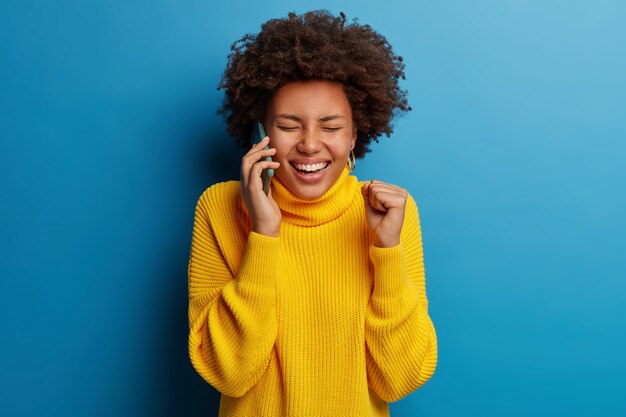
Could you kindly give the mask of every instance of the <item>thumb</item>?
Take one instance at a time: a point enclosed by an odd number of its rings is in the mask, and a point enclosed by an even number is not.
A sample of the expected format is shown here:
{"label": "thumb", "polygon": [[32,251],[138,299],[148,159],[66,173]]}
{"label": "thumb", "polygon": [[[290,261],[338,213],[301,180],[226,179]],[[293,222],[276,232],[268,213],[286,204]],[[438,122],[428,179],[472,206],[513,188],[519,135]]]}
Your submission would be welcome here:
{"label": "thumb", "polygon": [[370,182],[366,183],[361,187],[361,191],[362,195],[365,199],[368,199],[369,197],[369,190]]}
{"label": "thumb", "polygon": [[368,183],[364,184],[361,189],[361,193],[363,197],[366,214],[368,216],[375,212],[373,207],[371,205],[369,197],[370,185],[369,181]]}

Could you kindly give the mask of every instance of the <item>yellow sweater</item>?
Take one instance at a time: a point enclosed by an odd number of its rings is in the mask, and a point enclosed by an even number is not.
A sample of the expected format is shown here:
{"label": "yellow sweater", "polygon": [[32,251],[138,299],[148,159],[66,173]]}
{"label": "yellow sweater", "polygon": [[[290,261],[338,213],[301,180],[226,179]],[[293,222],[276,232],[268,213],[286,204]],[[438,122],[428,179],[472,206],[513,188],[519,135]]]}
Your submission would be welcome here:
{"label": "yellow sweater", "polygon": [[345,169],[337,183],[316,201],[301,200],[292,194],[274,177],[271,193],[281,209],[283,218],[279,237],[273,238],[251,232],[251,223],[239,194],[239,182],[233,181],[212,185],[201,195],[196,208],[189,264],[189,352],[192,364],[201,376],[222,393],[219,416],[361,417],[359,416],[389,416],[388,402],[399,400],[426,382],[434,372],[437,360],[436,334],[428,311],[418,210],[413,199],[408,199],[400,244],[392,248],[375,248],[368,234],[360,182]]}

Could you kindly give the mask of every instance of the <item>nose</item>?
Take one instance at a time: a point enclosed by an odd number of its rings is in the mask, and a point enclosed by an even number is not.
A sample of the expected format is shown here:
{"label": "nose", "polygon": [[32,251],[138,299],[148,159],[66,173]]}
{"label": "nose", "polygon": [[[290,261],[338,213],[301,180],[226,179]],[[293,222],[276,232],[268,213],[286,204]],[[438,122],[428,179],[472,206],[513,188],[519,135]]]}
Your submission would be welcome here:
{"label": "nose", "polygon": [[322,141],[319,137],[318,132],[313,131],[309,129],[303,129],[302,134],[300,140],[297,145],[298,151],[307,154],[314,154],[318,152],[322,149],[323,145]]}

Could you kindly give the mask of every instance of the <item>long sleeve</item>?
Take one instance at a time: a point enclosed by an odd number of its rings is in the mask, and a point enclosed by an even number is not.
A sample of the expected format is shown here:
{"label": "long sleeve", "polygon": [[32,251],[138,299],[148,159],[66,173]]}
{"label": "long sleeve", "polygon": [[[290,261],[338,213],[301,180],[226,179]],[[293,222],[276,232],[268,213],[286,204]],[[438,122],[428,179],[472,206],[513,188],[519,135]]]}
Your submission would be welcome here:
{"label": "long sleeve", "polygon": [[437,340],[434,326],[428,314],[428,301],[426,295],[421,232],[417,207],[413,199],[409,195],[400,244],[392,248],[384,248],[370,247],[370,256],[374,272],[374,287],[367,310],[365,325],[367,372],[370,386],[384,400],[390,402],[399,400],[424,384],[434,373],[437,361]]}
{"label": "long sleeve", "polygon": [[189,356],[194,367],[205,380],[226,396],[241,397],[258,382],[268,365],[277,334],[276,301],[275,285],[279,240],[252,232],[239,245],[246,245],[237,271],[226,262],[226,250],[237,250],[232,238],[225,238],[221,234],[232,236],[232,227],[229,234],[219,232],[225,228],[216,229],[216,222],[229,221],[226,213],[214,212],[220,196],[211,194],[209,189],[200,198],[196,207],[188,271],[189,309]]}

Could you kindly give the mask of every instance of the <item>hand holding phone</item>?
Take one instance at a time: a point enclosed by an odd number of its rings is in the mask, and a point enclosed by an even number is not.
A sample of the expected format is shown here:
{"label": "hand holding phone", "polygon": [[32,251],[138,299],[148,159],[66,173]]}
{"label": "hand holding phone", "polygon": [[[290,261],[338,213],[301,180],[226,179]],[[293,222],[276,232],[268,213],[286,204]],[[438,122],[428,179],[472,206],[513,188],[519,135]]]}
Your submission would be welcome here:
{"label": "hand holding phone", "polygon": [[252,222],[252,231],[266,236],[279,237],[282,216],[280,209],[270,194],[270,182],[275,170],[281,165],[270,158],[276,153],[276,149],[269,146],[269,139],[265,134],[263,124],[255,121],[251,137],[252,147],[242,158],[240,188],[240,192]]}
{"label": "hand holding phone", "polygon": [[[251,147],[258,143],[266,137],[265,130],[263,125],[260,121],[256,121],[254,124],[251,137]],[[270,168],[262,170],[261,177],[263,186],[263,190],[266,195],[268,194],[271,182],[271,178],[274,174],[274,170]],[[272,161],[271,156],[266,156],[268,157],[262,158],[267,161]],[[265,149],[269,149],[269,145],[264,148]]]}

